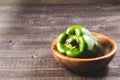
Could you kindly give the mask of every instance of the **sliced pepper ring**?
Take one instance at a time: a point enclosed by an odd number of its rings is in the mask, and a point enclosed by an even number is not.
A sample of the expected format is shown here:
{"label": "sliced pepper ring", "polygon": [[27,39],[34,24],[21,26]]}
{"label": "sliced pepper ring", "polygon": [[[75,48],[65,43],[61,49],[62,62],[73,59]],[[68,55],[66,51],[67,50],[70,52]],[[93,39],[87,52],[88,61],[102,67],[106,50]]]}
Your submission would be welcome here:
{"label": "sliced pepper ring", "polygon": [[79,39],[78,48],[69,49],[66,51],[66,55],[72,57],[80,57],[83,53],[85,49],[85,43],[83,37],[79,37]]}
{"label": "sliced pepper ring", "polygon": [[[79,57],[84,51],[85,47],[85,43],[84,38],[80,35],[82,35],[81,27],[79,26],[72,26],[65,31],[67,32],[64,32],[58,37],[57,42],[57,50],[61,53],[68,56],[73,57]],[[68,40],[68,38],[70,42],[69,41],[67,45],[66,43]],[[75,35],[76,38],[74,38]],[[73,41],[76,40],[76,42]],[[74,47],[73,45],[74,43]]]}

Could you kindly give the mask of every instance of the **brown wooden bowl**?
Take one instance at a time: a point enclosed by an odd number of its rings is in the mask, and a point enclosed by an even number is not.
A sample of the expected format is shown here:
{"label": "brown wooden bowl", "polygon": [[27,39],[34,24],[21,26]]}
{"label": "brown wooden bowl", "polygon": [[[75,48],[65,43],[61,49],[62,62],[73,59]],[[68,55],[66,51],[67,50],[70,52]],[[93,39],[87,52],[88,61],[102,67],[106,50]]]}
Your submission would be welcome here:
{"label": "brown wooden bowl", "polygon": [[61,64],[66,68],[72,71],[76,72],[80,72],[87,73],[96,72],[100,70],[105,68],[108,64],[109,63],[110,63],[114,56],[116,51],[117,47],[116,43],[110,38],[102,34],[97,33],[93,32],[92,33],[98,40],[100,47],[101,45],[100,50],[98,54],[99,54],[97,57],[93,58],[74,58],[66,56],[60,53],[56,50],[56,40],[57,39],[53,40],[51,47],[53,54],[54,57],[57,62]]}

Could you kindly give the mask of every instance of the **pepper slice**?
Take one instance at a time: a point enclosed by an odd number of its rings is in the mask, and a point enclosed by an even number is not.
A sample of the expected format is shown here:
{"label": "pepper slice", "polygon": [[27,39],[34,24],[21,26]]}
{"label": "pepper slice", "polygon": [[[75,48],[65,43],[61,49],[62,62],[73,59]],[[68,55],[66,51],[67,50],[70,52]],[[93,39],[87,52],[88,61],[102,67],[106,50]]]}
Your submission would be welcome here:
{"label": "pepper slice", "polygon": [[58,37],[56,46],[58,51],[63,54],[71,57],[82,57],[84,58],[93,57],[97,56],[97,52],[99,49],[98,43],[96,38],[86,29],[81,26],[77,25],[72,25],[74,26],[71,26],[64,32]]}
{"label": "pepper slice", "polygon": [[85,47],[85,42],[83,38],[82,36],[81,38],[82,33],[81,28],[81,26],[73,25],[75,26],[72,26],[65,31],[67,32],[64,32],[58,37],[57,42],[57,50],[61,53],[68,56],[73,57],[80,57],[80,54],[81,56],[84,51]]}

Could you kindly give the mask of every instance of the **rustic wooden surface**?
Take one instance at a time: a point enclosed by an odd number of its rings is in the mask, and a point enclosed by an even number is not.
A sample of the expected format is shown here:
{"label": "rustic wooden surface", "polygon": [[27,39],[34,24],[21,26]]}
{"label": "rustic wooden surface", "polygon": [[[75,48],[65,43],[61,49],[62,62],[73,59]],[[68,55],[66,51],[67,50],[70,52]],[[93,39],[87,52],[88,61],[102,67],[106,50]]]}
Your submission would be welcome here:
{"label": "rustic wooden surface", "polygon": [[[28,5],[30,6],[22,5],[1,5],[0,8],[0,80],[79,80],[77,79],[84,80],[120,80],[120,28],[120,5],[90,5],[86,6],[80,5]],[[69,26],[74,24],[78,24],[84,26],[91,31],[99,32],[108,36],[115,40],[118,46],[116,55],[115,56],[111,63],[108,65],[108,69],[99,74],[85,75],[81,75],[73,73],[65,69],[55,61],[52,55],[51,48],[50,50],[51,41],[55,38]]]}
{"label": "rustic wooden surface", "polygon": [[0,0],[0,4],[8,4],[6,5],[11,4],[112,4],[110,3],[115,4],[119,4],[120,2],[120,0],[8,0],[10,1],[6,0]]}

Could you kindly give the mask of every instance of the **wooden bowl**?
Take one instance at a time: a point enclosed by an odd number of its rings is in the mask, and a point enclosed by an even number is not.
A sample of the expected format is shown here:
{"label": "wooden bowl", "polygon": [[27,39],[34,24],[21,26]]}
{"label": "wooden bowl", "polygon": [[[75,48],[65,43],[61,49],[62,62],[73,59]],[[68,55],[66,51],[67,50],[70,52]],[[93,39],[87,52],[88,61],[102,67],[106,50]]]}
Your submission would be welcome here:
{"label": "wooden bowl", "polygon": [[61,64],[66,68],[72,71],[76,72],[87,73],[96,72],[105,68],[106,66],[107,68],[108,63],[110,63],[114,56],[117,48],[116,43],[110,38],[102,34],[97,33],[93,32],[92,33],[98,40],[100,46],[100,50],[98,54],[99,54],[97,57],[93,58],[75,58],[69,57],[60,53],[56,50],[56,40],[57,39],[53,40],[51,47],[53,54],[54,57],[57,62]]}

